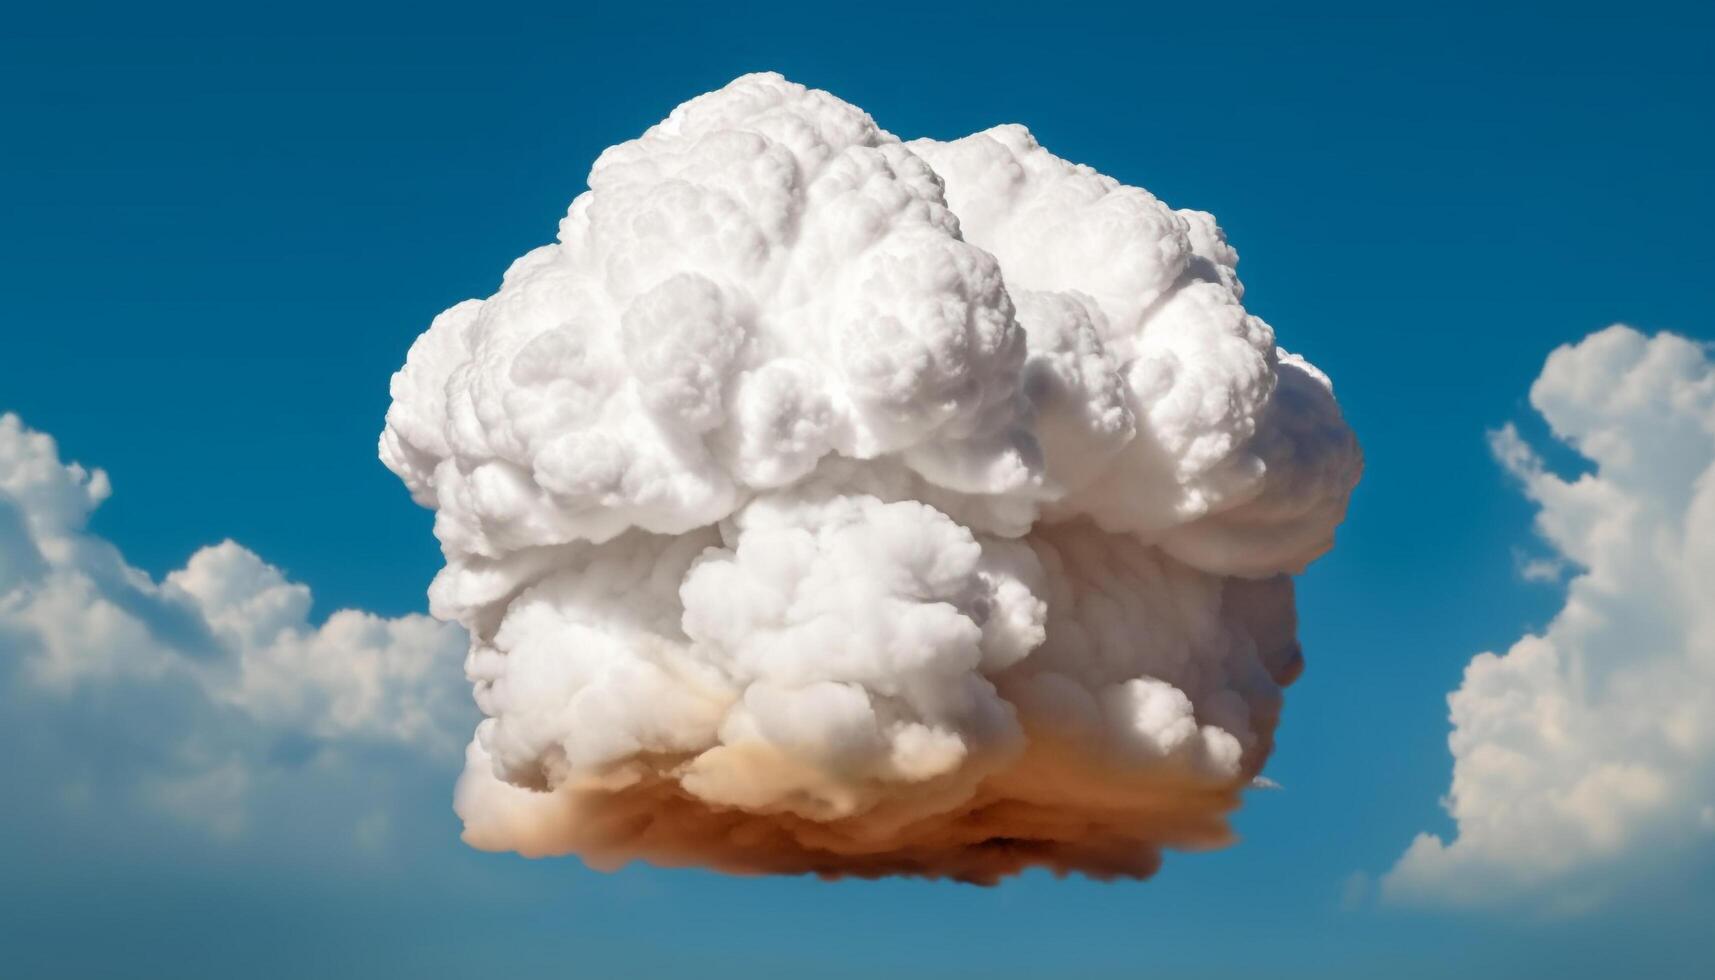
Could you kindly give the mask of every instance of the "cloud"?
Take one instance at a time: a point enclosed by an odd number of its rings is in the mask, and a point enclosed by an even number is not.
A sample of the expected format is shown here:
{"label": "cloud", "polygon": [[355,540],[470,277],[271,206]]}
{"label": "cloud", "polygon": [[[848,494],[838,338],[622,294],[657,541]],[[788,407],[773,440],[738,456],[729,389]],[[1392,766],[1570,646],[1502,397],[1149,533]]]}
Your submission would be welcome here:
{"label": "cloud", "polygon": [[636,858],[741,872],[910,873],[988,882],[1033,864],[1101,876],[1150,874],[1162,849],[1225,843],[1225,816],[1268,758],[1284,687],[1301,667],[1290,576],[1329,547],[1362,463],[1325,375],[1276,346],[1272,328],[1244,308],[1234,252],[1209,214],[1183,210],[1047,152],[1020,126],[1002,126],[952,142],[899,142],[859,108],[772,75],[752,75],[686,103],[640,138],[604,151],[550,243],[516,260],[493,296],[447,309],[416,342],[395,379],[380,455],[435,518],[447,564],[431,587],[431,611],[470,630],[469,672],[483,713],[455,799],[471,844],[533,855],[575,853],[603,868]]}
{"label": "cloud", "polygon": [[1518,573],[1524,581],[1536,583],[1559,583],[1567,571],[1565,562],[1539,557],[1533,557],[1520,553],[1514,555]]}
{"label": "cloud", "polygon": [[1493,452],[1538,506],[1537,530],[1565,563],[1577,569],[1563,607],[1543,632],[1523,637],[1504,654],[1482,653],[1469,664],[1461,687],[1450,696],[1454,780],[1446,806],[1459,827],[1453,840],[1420,834],[1384,880],[1384,892],[1394,899],[1469,902],[1535,896],[1562,908],[1588,907],[1632,868],[1667,859],[1709,836],[1701,825],[1715,798],[1715,579],[1715,369],[1706,348],[1670,333],[1650,337],[1617,325],[1552,353],[1529,396],[1554,433],[1594,464],[1594,471],[1570,481],[1553,474],[1510,424],[1492,435]]}
{"label": "cloud", "polygon": [[[16,729],[14,771],[28,770],[48,813],[69,808],[99,820],[122,823],[153,815],[191,822],[229,839],[244,832],[259,793],[287,789],[294,796],[319,780],[351,777],[340,767],[369,749],[451,757],[470,711],[455,665],[465,643],[462,632],[420,614],[388,619],[353,610],[336,611],[318,626],[310,620],[311,592],[231,540],[198,550],[183,567],[159,582],[128,564],[116,546],[89,531],[88,517],[112,491],[106,473],[61,461],[54,439],[0,414],[0,724]],[[387,800],[355,796],[338,809],[385,807]]]}

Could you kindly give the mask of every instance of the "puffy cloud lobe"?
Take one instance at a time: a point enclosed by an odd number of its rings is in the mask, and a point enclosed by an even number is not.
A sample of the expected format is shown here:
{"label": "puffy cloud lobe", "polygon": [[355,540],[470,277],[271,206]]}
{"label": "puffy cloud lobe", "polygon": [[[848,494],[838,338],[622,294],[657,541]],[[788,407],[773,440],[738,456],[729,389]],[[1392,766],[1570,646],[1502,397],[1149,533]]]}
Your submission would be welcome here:
{"label": "puffy cloud lobe", "polygon": [[1594,470],[1569,480],[1552,473],[1511,425],[1492,435],[1495,454],[1538,506],[1537,529],[1563,560],[1579,569],[1567,588],[1566,603],[1543,632],[1523,637],[1503,655],[1484,653],[1471,660],[1460,688],[1451,695],[1453,783],[1447,806],[1458,827],[1451,841],[1427,833],[1417,837],[1384,881],[1386,894],[1405,900],[1470,902],[1528,898],[1571,909],[1591,906],[1635,868],[1707,839],[1715,779],[1715,621],[1707,587],[1715,568],[1715,368],[1706,349],[1672,333],[1650,337],[1617,325],[1552,353],[1529,396],[1555,435],[1594,464]]}
{"label": "puffy cloud lobe", "polygon": [[[62,462],[53,439],[8,414],[0,417],[0,667],[16,722],[33,727],[26,740],[40,750],[53,738],[121,740],[131,763],[108,763],[97,753],[40,762],[56,780],[98,784],[89,794],[105,810],[128,812],[132,806],[186,817],[224,833],[235,833],[247,820],[251,789],[323,750],[344,746],[397,746],[412,755],[457,752],[453,734],[466,718],[465,697],[446,662],[467,643],[461,631],[418,614],[390,619],[355,610],[337,610],[318,626],[310,619],[311,593],[231,540],[201,549],[159,583],[129,564],[114,546],[88,530],[88,517],[112,490],[104,472]],[[115,770],[85,780],[76,769],[110,766]]]}
{"label": "puffy cloud lobe", "polygon": [[640,138],[604,151],[552,243],[514,262],[494,297],[459,304],[434,321],[396,376],[380,455],[435,517],[447,564],[431,588],[431,611],[470,630],[469,674],[484,712],[455,801],[472,844],[533,854],[574,852],[603,867],[638,858],[745,872],[912,873],[988,881],[1034,864],[1099,875],[1150,873],[1163,846],[1206,846],[1226,839],[1223,817],[1266,760],[1284,686],[1299,670],[1289,577],[1329,546],[1362,463],[1324,375],[1275,346],[1273,330],[1243,308],[1235,254],[1207,213],[1171,210],[1148,193],[1055,157],[1014,125],[948,143],[898,141],[856,107],[772,75],[752,75],[684,104]]}

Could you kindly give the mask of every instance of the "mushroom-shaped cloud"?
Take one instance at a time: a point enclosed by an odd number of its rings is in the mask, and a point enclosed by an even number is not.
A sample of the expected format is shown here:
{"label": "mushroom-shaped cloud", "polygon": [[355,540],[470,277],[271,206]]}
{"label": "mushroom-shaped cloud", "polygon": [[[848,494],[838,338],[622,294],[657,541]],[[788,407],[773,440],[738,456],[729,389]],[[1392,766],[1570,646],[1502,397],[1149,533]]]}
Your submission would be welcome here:
{"label": "mushroom-shaped cloud", "polygon": [[533,855],[575,853],[603,868],[636,858],[741,872],[932,875],[987,883],[1032,865],[1099,876],[1150,874],[1165,847],[1213,846],[1227,839],[1225,816],[1268,757],[1284,687],[1300,670],[1291,575],[1328,548],[1362,466],[1359,451],[1319,370],[1276,347],[1272,328],[1243,308],[1234,252],[1208,213],[1172,210],[1150,194],[1049,154],[1020,126],[1004,126],[952,142],[898,141],[855,106],[773,75],[750,75],[684,104],[639,138],[604,151],[550,243],[515,261],[495,295],[450,308],[416,342],[394,383],[380,455],[435,517],[447,565],[431,587],[432,612],[469,630],[467,670],[483,713],[455,799],[471,844]]}

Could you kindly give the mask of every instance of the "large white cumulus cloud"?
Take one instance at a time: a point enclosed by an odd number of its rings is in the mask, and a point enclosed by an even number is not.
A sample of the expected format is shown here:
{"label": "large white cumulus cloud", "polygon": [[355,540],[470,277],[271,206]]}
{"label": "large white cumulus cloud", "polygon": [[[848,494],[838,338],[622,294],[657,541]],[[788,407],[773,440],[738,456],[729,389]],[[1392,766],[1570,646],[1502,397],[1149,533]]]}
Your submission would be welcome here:
{"label": "large white cumulus cloud", "polygon": [[[184,819],[230,837],[246,828],[259,792],[310,812],[306,789],[353,777],[374,786],[385,782],[385,772],[355,775],[336,756],[373,748],[417,758],[457,755],[459,729],[468,724],[467,698],[446,662],[466,645],[462,631],[419,614],[389,619],[357,610],[338,610],[319,624],[311,620],[311,591],[231,540],[199,550],[161,582],[130,565],[118,549],[88,528],[89,517],[112,489],[105,472],[62,461],[54,440],[7,413],[0,419],[0,730],[9,734],[11,770],[33,800],[58,800],[124,823],[149,814]],[[388,809],[378,794],[345,793],[327,818],[349,831]]]}
{"label": "large white cumulus cloud", "polygon": [[448,309],[415,344],[395,382],[380,455],[435,517],[447,565],[430,590],[433,613],[470,630],[469,674],[483,713],[455,801],[472,844],[533,854],[576,852],[601,867],[636,858],[744,871],[946,875],[984,882],[1033,864],[1097,874],[1148,874],[1163,847],[1220,843],[1226,813],[1267,757],[1284,686],[1300,669],[1289,576],[1329,547],[1362,463],[1323,374],[1277,347],[1270,327],[1244,309],[1234,253],[1208,214],[1181,210],[1046,151],[1021,127],[1005,126],[949,143],[897,140],[856,107],[772,75],[752,75],[684,104],[640,138],[606,150],[550,243],[515,261],[495,296]]}
{"label": "large white cumulus cloud", "polygon": [[1523,637],[1503,655],[1484,653],[1471,660],[1460,688],[1451,695],[1453,780],[1447,806],[1458,827],[1452,841],[1420,834],[1383,882],[1388,894],[1401,899],[1470,901],[1546,895],[1557,908],[1588,906],[1635,866],[1674,857],[1715,832],[1715,538],[1715,367],[1707,349],[1674,334],[1646,335],[1617,325],[1552,353],[1529,396],[1556,436],[1594,464],[1594,470],[1569,480],[1551,472],[1511,425],[1493,435],[1494,452],[1540,509],[1536,527],[1564,561],[1576,567],[1563,607],[1543,632]]}

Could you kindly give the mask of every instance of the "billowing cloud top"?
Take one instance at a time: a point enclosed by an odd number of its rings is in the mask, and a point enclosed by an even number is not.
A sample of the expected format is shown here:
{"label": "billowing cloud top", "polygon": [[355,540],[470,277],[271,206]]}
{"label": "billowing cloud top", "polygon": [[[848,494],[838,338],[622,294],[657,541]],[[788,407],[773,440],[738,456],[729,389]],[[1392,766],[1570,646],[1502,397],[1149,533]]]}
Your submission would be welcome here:
{"label": "billowing cloud top", "polygon": [[896,140],[858,108],[772,75],[752,75],[684,104],[638,139],[604,151],[551,243],[516,260],[494,297],[459,304],[435,319],[396,376],[380,455],[435,517],[447,564],[431,589],[432,611],[470,630],[469,674],[484,713],[456,799],[472,844],[536,854],[575,852],[604,867],[636,857],[751,872],[918,873],[987,881],[1032,864],[1099,874],[1148,874],[1161,848],[1223,841],[1223,815],[1266,760],[1284,686],[1299,670],[1290,575],[1329,547],[1362,463],[1322,373],[1276,346],[1271,328],[1243,308],[1234,252],[1207,213],[1173,210],[1148,193],[1053,156],[1015,125],[948,142]]}

